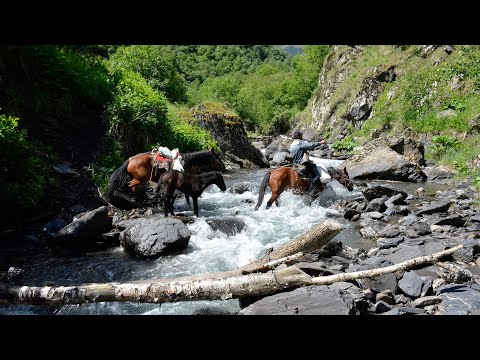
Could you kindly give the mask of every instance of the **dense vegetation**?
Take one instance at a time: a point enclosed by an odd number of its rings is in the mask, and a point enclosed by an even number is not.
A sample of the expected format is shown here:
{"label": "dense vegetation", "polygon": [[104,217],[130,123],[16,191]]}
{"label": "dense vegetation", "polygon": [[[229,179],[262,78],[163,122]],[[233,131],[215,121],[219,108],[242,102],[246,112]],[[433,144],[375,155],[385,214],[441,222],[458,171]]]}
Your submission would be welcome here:
{"label": "dense vegetation", "polygon": [[[2,168],[7,172],[0,174],[0,183],[10,191],[4,197],[20,210],[24,207],[38,204],[47,185],[55,183],[54,176],[50,170],[56,159],[52,154],[63,154],[83,140],[88,143],[72,157],[83,157],[83,153],[98,150],[91,169],[96,182],[103,191],[112,171],[122,163],[126,157],[142,151],[147,151],[157,144],[193,151],[218,146],[210,134],[194,126],[186,114],[193,105],[210,101],[220,101],[245,118],[250,128],[262,132],[287,129],[293,116],[304,108],[315,86],[320,68],[329,47],[307,47],[305,54],[293,57],[271,46],[254,45],[230,46],[163,46],[141,45],[126,46],[100,45],[74,45],[70,46],[0,46],[0,108]],[[20,167],[9,161],[10,154],[25,158]]]}
{"label": "dense vegetation", "polygon": [[422,56],[421,46],[368,46],[359,57],[354,60],[345,79],[331,96],[331,103],[337,103],[336,116],[341,118],[346,111],[349,104],[362,85],[362,81],[375,67],[396,65],[397,80],[387,84],[375,103],[370,117],[365,121],[360,129],[349,128],[350,134],[334,144],[334,148],[354,151],[354,148],[368,141],[373,131],[390,133],[396,130],[409,127],[417,133],[426,134],[430,141],[426,149],[426,158],[447,166],[457,171],[460,179],[469,176],[480,188],[480,176],[478,167],[472,166],[474,160],[480,153],[479,123],[480,119],[480,46],[456,46],[450,55],[441,46],[427,56]]}

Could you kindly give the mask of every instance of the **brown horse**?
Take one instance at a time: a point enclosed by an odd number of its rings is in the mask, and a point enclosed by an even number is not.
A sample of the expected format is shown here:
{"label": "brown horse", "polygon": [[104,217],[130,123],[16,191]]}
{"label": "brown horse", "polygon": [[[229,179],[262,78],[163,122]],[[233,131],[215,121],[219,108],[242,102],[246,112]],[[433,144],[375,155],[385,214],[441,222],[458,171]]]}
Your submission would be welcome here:
{"label": "brown horse", "polygon": [[155,192],[157,196],[162,186],[165,185],[166,191],[164,204],[165,210],[165,217],[167,217],[169,212],[174,217],[173,206],[175,200],[174,193],[176,189],[182,192],[187,196],[192,197],[194,206],[194,213],[198,218],[198,198],[207,187],[214,184],[219,187],[221,191],[226,191],[226,186],[223,177],[220,172],[213,171],[204,173],[197,175],[191,175],[175,170],[169,170],[161,175],[156,187]]}
{"label": "brown horse", "polygon": [[[267,201],[266,209],[269,209],[273,202],[279,207],[278,198],[282,192],[288,189],[292,189],[295,194],[304,194],[308,192],[309,186],[309,181],[303,178],[291,167],[284,166],[267,172],[264,177],[260,186],[258,200],[255,209],[256,211],[260,207],[263,201],[267,186],[270,186],[272,194],[271,198]],[[353,185],[349,178],[346,168],[340,170],[330,167],[327,170],[332,179],[336,180],[341,184],[345,186],[349,191],[353,191]],[[313,197],[316,198],[325,187],[325,183],[319,182],[317,189]]]}
{"label": "brown horse", "polygon": [[[163,167],[154,166],[156,161],[157,151],[141,153],[131,157],[124,162],[119,168],[114,171],[110,177],[108,195],[108,200],[113,204],[120,207],[128,207],[131,200],[129,195],[138,195],[148,181],[158,182],[161,175],[171,168],[170,165]],[[194,174],[206,171],[225,171],[225,166],[214,149],[182,154],[184,162],[184,168],[186,173]]]}

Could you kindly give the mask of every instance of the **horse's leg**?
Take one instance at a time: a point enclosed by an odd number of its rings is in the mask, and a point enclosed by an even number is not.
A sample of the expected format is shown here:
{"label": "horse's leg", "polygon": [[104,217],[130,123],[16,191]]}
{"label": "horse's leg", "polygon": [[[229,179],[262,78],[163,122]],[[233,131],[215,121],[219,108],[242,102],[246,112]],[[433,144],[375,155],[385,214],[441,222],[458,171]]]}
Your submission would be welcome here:
{"label": "horse's leg", "polygon": [[185,194],[185,199],[189,207],[191,207],[189,200],[190,196],[187,194]]}
{"label": "horse's leg", "polygon": [[132,179],[132,180],[128,182],[128,185],[131,189],[133,193],[138,193],[138,192],[141,187],[138,185],[141,185],[141,183],[140,181],[136,179]]}
{"label": "horse's leg", "polygon": [[194,206],[194,213],[198,218],[199,214],[198,216],[199,211],[198,206],[198,198],[196,196],[192,196],[192,198]]}
{"label": "horse's leg", "polygon": [[174,207],[174,205],[173,207],[175,201],[178,194],[174,193],[172,197],[172,199],[170,205],[170,214],[173,216],[175,216],[173,211]]}

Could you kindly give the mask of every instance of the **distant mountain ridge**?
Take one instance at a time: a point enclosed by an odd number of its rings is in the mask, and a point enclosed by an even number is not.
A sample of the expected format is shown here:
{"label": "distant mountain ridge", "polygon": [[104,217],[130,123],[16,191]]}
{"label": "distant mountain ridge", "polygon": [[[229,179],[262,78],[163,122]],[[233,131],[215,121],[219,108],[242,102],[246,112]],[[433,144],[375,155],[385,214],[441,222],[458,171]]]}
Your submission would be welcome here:
{"label": "distant mountain ridge", "polygon": [[275,45],[275,47],[279,48],[279,49],[284,51],[293,56],[299,53],[302,53],[303,51],[303,46],[305,45]]}

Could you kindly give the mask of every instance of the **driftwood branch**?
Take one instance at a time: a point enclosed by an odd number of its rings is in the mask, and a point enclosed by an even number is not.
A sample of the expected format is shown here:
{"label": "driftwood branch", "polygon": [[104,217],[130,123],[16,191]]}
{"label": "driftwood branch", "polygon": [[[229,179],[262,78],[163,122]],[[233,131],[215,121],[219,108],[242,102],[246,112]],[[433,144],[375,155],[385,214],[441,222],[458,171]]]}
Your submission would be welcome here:
{"label": "driftwood branch", "polygon": [[319,285],[325,285],[335,283],[333,282],[348,281],[364,278],[371,278],[398,271],[402,271],[425,264],[438,262],[440,258],[452,254],[464,246],[461,244],[451,248],[431,255],[414,258],[394,265],[381,268],[367,270],[333,275],[313,278],[310,284]]}

